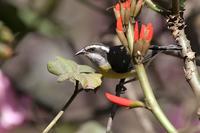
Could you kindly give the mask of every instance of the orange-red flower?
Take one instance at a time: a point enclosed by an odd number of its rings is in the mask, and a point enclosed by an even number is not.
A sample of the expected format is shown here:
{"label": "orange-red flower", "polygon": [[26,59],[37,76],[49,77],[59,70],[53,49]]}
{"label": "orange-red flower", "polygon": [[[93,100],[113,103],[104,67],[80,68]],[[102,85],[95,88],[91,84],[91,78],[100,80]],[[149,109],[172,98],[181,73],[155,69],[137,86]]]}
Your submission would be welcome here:
{"label": "orange-red flower", "polygon": [[130,8],[131,4],[131,0],[126,0],[123,6],[124,6],[125,10],[126,9]]}
{"label": "orange-red flower", "polygon": [[138,51],[143,57],[145,55],[148,50],[150,45],[150,41],[152,40],[153,34],[153,27],[151,23],[149,23],[146,25],[142,24],[140,31],[139,29],[138,22],[136,21],[134,28],[134,38],[133,53],[134,56],[138,55]]}
{"label": "orange-red flower", "polygon": [[134,42],[137,43],[137,41],[142,40],[146,41],[148,43],[152,40],[153,34],[153,27],[151,23],[149,23],[146,25],[142,24],[140,32],[139,33],[139,29],[138,22],[136,21],[134,29]]}
{"label": "orange-red flower", "polygon": [[122,17],[124,17],[126,16],[122,16],[121,12],[121,8],[123,8],[123,10],[131,9],[130,8],[131,4],[131,0],[126,0],[125,2],[121,3],[117,3],[114,8],[117,14],[117,21],[116,26],[117,30],[122,31],[123,31],[123,23],[124,23],[122,19]]}
{"label": "orange-red flower", "polygon": [[[131,0],[126,0],[125,2],[121,3],[123,8],[126,9],[130,8],[131,4]],[[121,7],[120,9],[120,3],[118,3],[115,5],[115,9],[118,11],[120,11]]]}
{"label": "orange-red flower", "polygon": [[106,98],[113,103],[121,106],[130,107],[133,103],[134,102],[128,99],[116,96],[109,93],[105,93]]}
{"label": "orange-red flower", "polygon": [[106,98],[113,103],[118,105],[121,106],[132,108],[141,107],[145,107],[144,103],[140,101],[134,101],[124,98],[113,95],[109,93],[105,93]]}
{"label": "orange-red flower", "polygon": [[122,17],[120,16],[117,20],[116,26],[117,30],[122,31],[123,31],[123,30]]}
{"label": "orange-red flower", "polygon": [[[114,8],[114,12],[116,17],[116,31],[120,40],[122,43],[123,44],[130,49],[131,55],[133,52],[133,56],[137,56],[139,54],[143,56],[145,55],[148,49],[153,36],[153,27],[151,23],[149,23],[146,25],[142,24],[141,28],[140,30],[138,24],[137,20],[134,26],[134,29],[129,29],[127,29],[131,27],[132,28],[132,26],[128,26],[130,22],[131,25],[132,23],[133,17],[137,16],[139,12],[141,9],[143,2],[143,0],[138,0],[137,2],[131,3],[131,0],[125,0],[127,1],[117,3]],[[129,39],[127,38],[131,39],[133,36],[134,40],[127,40]],[[131,32],[126,32],[126,36],[125,33],[125,31],[131,31]],[[132,32],[133,31],[134,34],[132,34]]]}
{"label": "orange-red flower", "polygon": [[118,2],[115,6],[115,10],[118,11],[120,11],[120,4]]}

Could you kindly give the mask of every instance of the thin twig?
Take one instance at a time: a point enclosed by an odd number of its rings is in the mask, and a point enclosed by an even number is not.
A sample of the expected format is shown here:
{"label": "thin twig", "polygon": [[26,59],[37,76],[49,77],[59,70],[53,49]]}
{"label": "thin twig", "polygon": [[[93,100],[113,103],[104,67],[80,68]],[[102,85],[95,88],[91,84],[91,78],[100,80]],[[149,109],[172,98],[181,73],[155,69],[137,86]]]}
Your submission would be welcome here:
{"label": "thin twig", "polygon": [[64,106],[63,105],[62,111],[65,111],[69,106],[75,98],[79,93],[80,92],[84,89],[79,89],[79,81],[76,81],[75,89],[73,94]]}
{"label": "thin twig", "polygon": [[[118,108],[119,107],[115,104],[113,104],[111,109],[110,116],[108,119],[106,131],[106,133],[111,133],[111,130],[114,117]],[[116,96],[120,96],[121,93],[125,87],[123,85],[125,81],[125,79],[121,79],[118,85],[116,85]]]}
{"label": "thin twig", "polygon": [[131,82],[136,81],[136,77],[133,78],[128,80],[123,83],[123,85],[124,85]]}
{"label": "thin twig", "polygon": [[81,89],[83,88],[79,89],[79,81],[76,81],[75,89],[73,94],[63,107],[59,112],[49,124],[43,131],[42,133],[48,133],[57,122],[64,113],[64,112],[69,106],[76,97],[83,89]]}

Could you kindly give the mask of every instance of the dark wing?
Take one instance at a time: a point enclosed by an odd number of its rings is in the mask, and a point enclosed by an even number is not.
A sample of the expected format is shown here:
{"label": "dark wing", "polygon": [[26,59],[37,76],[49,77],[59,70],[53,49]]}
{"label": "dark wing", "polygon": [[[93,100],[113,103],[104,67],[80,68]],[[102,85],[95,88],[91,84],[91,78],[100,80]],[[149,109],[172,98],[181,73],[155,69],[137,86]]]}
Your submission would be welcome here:
{"label": "dark wing", "polygon": [[132,68],[133,70],[133,64],[131,58],[131,57],[124,46],[122,45],[118,45],[120,46],[116,46],[110,47],[110,50],[108,54],[107,52],[107,57],[108,61],[110,64],[112,68],[112,70],[118,73],[124,73],[129,72]]}

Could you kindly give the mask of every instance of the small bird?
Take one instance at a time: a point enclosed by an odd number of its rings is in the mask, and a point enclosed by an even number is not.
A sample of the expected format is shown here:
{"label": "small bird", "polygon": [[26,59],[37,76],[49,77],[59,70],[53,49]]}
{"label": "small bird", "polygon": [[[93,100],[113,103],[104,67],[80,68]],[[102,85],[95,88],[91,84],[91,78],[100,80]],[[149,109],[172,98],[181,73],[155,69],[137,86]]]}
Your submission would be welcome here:
{"label": "small bird", "polygon": [[[93,63],[98,67],[100,72],[104,77],[111,78],[121,79],[133,76],[133,75],[135,72],[134,68],[134,64],[132,61],[132,59],[126,48],[122,45],[114,46],[110,47],[105,45],[101,43],[94,43],[88,46],[87,46],[76,53],[75,55],[83,55],[90,59],[92,63]],[[165,51],[174,50],[181,50],[180,46],[174,45],[161,46],[155,45],[151,45],[151,46],[148,51],[144,58],[144,63],[148,62],[152,57],[158,53],[158,51],[167,50]]]}

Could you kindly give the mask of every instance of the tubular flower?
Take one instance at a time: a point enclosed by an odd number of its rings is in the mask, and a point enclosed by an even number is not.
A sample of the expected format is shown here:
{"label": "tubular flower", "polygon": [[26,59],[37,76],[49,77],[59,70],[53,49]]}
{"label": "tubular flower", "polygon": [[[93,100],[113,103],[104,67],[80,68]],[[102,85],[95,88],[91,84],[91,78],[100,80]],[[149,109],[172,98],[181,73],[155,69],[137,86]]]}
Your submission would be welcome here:
{"label": "tubular flower", "polygon": [[124,9],[129,9],[131,6],[131,0],[126,0],[125,2],[121,3],[117,3],[115,6],[115,9],[118,11],[120,11],[121,8],[120,5],[121,4]]}
{"label": "tubular flower", "polygon": [[123,16],[121,14],[120,9],[120,5],[121,4],[117,3],[114,8],[114,11],[117,22],[116,23],[116,32],[118,36],[119,39],[124,46],[127,46],[128,44],[126,37],[124,33],[123,22],[122,18]]}
{"label": "tubular flower", "polygon": [[117,20],[116,27],[118,31],[123,31],[123,30],[122,17],[120,16]]}
{"label": "tubular flower", "polygon": [[121,106],[133,108],[136,107],[144,107],[145,106],[143,102],[139,101],[134,101],[124,98],[113,95],[109,93],[105,93],[106,98],[113,103],[118,105]]}
{"label": "tubular flower", "polygon": [[129,8],[131,7],[131,0],[126,0],[126,2],[124,4],[124,8],[128,9]]}
{"label": "tubular flower", "polygon": [[134,28],[134,44],[133,51],[134,55],[137,55],[139,51],[143,57],[146,53],[150,45],[150,41],[152,40],[153,34],[153,27],[151,23],[149,23],[146,25],[142,24],[140,31],[139,30],[138,22],[136,21]]}
{"label": "tubular flower", "polygon": [[[133,49],[133,42],[134,42],[133,38],[134,34],[133,29],[133,23],[135,22],[135,18],[139,13],[141,9],[144,2],[142,1],[144,0],[120,0],[119,2],[115,4],[114,8],[113,8],[116,19],[116,32],[118,36],[118,37],[122,44],[130,50],[130,51],[132,55]],[[146,33],[150,26],[149,25],[147,26],[144,25],[141,31],[141,37],[144,38],[144,39],[149,37],[150,36],[146,37]],[[138,38],[139,40],[139,31],[138,33],[137,31]],[[138,31],[138,28],[136,28],[137,30]]]}
{"label": "tubular flower", "polygon": [[[136,17],[139,13],[141,10],[143,4],[143,0],[138,0],[135,6],[134,13],[133,11],[133,16]],[[133,7],[133,6],[132,5],[132,7]]]}
{"label": "tubular flower", "polygon": [[[126,0],[125,2],[121,3],[117,3],[114,8],[115,15],[117,20],[117,26],[115,26],[121,30],[122,28],[123,30],[123,25],[126,25],[128,22],[129,18],[130,14],[129,16],[130,12],[131,2],[130,0]],[[118,27],[119,26],[121,27]]]}

